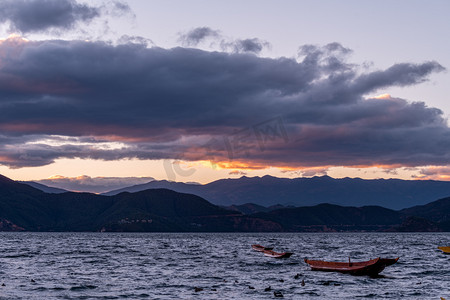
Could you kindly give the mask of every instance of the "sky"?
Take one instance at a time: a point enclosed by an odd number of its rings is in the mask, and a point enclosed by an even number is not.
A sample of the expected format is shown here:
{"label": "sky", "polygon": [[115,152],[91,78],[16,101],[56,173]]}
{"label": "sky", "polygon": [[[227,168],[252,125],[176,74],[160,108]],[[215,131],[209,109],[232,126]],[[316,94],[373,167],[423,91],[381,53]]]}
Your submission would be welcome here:
{"label": "sky", "polygon": [[450,180],[450,129],[448,125],[450,85],[450,41],[448,37],[450,1],[394,1],[158,1],[0,0],[0,173],[16,180],[31,180],[75,190],[88,190],[87,185],[116,186],[141,183],[151,179],[207,183],[218,179],[268,175],[291,178],[316,176]]}

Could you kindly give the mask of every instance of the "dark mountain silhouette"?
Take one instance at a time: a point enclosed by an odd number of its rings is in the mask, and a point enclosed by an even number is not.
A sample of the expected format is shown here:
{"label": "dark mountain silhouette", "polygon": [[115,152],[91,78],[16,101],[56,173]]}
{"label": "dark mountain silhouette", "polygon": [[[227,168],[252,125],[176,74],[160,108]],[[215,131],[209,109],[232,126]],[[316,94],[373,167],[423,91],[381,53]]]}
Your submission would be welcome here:
{"label": "dark mountain silhouette", "polygon": [[69,191],[59,188],[51,187],[46,185],[31,181],[20,181],[20,183],[23,183],[40,190],[47,193],[56,193],[56,194],[68,192]]}
{"label": "dark mountain silhouette", "polygon": [[233,216],[237,213],[218,207],[195,195],[179,193],[166,189],[155,189],[153,190],[147,190],[135,193],[124,193],[111,197],[107,197],[113,200],[113,204],[101,213],[100,219],[106,228],[113,230],[123,227],[138,227],[138,222],[142,228],[156,229],[159,231],[197,231],[202,228],[206,231],[210,231],[214,229],[220,231],[220,228],[211,228],[204,222],[203,217],[220,219],[226,216]]}
{"label": "dark mountain silhouette", "polygon": [[251,216],[272,221],[280,224],[286,231],[383,231],[401,223],[400,213],[396,211],[376,206],[354,207],[345,207],[329,204],[319,204],[319,205],[308,207],[286,208],[272,211],[267,213],[260,213],[254,214]]}
{"label": "dark mountain silhouette", "polygon": [[279,209],[286,208],[288,207],[293,208],[293,206],[284,206],[279,204],[268,207],[263,206],[252,203],[245,203],[247,204],[237,205],[226,206],[223,208],[236,211],[247,215],[262,212],[268,212]]}
{"label": "dark mountain silhouette", "polygon": [[0,219],[2,219],[6,222],[8,221],[21,227],[26,228],[31,228],[35,229],[34,224],[45,224],[51,217],[48,210],[48,205],[38,199],[45,197],[45,193],[28,185],[24,184],[18,183],[4,176],[0,175]]}
{"label": "dark mountain silhouette", "polygon": [[248,210],[246,215],[238,211],[226,209],[215,205],[196,195],[176,192],[168,189],[153,189],[132,193],[124,192],[114,196],[105,196],[88,193],[77,193],[69,192],[57,194],[45,193],[28,185],[13,181],[0,175],[0,231],[16,231],[20,230],[35,231],[168,231],[174,232],[191,231],[213,232],[226,231],[356,231],[450,231],[450,197],[438,200],[422,206],[417,206],[397,211],[377,206],[347,207],[330,204],[320,204],[315,206],[273,209],[254,205],[243,205]]}
{"label": "dark mountain silhouette", "polygon": [[155,189],[143,191],[136,193],[123,193],[113,196],[104,196],[88,193],[79,193],[69,192],[58,194],[45,193],[28,185],[16,182],[0,175],[0,230],[57,231],[97,231],[101,230],[112,231],[282,231],[280,225],[272,222],[245,216],[235,211],[230,211],[212,204],[196,195],[180,193],[165,189]]}
{"label": "dark mountain silhouette", "polygon": [[185,193],[189,193],[192,191],[197,191],[197,188],[203,186],[199,184],[187,183],[176,182],[163,180],[159,181],[155,180],[144,184],[135,185],[107,192],[101,195],[111,196],[119,194],[123,192],[127,192],[132,193],[150,189],[161,188],[171,189],[172,190]]}
{"label": "dark mountain silhouette", "polygon": [[401,209],[417,205],[422,205],[443,197],[450,195],[450,182],[442,181],[422,181],[391,179],[366,180],[355,178],[334,179],[328,176],[305,178],[286,179],[269,176],[248,178],[244,176],[238,179],[222,179],[203,185],[197,185],[164,181],[154,181],[144,184],[105,193],[105,195],[113,195],[124,191],[135,192],[142,190],[156,188],[165,188],[184,193],[192,193],[204,198],[214,204],[223,206],[238,205],[249,203],[267,207],[274,205],[312,206],[322,203],[328,203],[345,206],[366,206],[375,205],[393,209]]}
{"label": "dark mountain silhouette", "polygon": [[435,223],[445,231],[450,231],[450,196],[430,203],[425,205],[417,206],[401,210],[400,213],[404,216],[413,216],[420,217],[424,219]]}
{"label": "dark mountain silhouette", "polygon": [[399,226],[395,226],[387,231],[404,232],[434,232],[447,231],[444,224],[439,224],[426,219],[421,217],[414,216],[410,216],[405,219]]}
{"label": "dark mountain silhouette", "polygon": [[411,207],[411,208],[404,209],[400,211],[403,215],[411,216],[412,215],[426,218],[432,221],[439,222],[450,219],[450,196],[430,203],[425,205]]}

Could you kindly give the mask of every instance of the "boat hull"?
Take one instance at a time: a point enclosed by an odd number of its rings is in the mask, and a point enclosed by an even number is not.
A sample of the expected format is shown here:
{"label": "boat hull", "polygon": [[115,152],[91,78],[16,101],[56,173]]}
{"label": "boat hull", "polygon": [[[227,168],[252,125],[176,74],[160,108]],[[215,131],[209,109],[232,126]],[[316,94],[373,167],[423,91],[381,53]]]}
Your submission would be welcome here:
{"label": "boat hull", "polygon": [[275,258],[288,258],[294,253],[288,252],[283,252],[281,253],[270,250],[265,250],[263,251],[265,256]]}
{"label": "boat hull", "polygon": [[396,263],[399,258],[391,259],[381,258],[378,258],[367,261],[359,262],[332,262],[316,260],[311,260],[305,259],[305,262],[310,265],[311,269],[315,271],[337,272],[350,274],[352,275],[361,276],[363,275],[376,276],[385,269],[385,267]]}
{"label": "boat hull", "polygon": [[446,246],[441,246],[437,248],[440,249],[443,253],[450,254],[450,246],[444,247]]}
{"label": "boat hull", "polygon": [[264,250],[270,250],[274,249],[270,247],[265,247],[261,245],[257,244],[253,244],[252,246],[251,244],[252,249],[259,252],[264,252]]}

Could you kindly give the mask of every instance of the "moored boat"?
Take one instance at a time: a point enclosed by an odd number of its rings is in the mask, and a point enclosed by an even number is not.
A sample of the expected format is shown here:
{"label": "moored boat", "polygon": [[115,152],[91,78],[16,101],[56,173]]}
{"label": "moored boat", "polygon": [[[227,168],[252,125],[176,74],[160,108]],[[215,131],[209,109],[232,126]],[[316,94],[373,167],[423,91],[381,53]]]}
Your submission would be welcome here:
{"label": "moored boat", "polygon": [[265,250],[263,251],[265,256],[276,258],[288,258],[294,253],[290,252],[276,252],[272,250]]}
{"label": "moored boat", "polygon": [[439,246],[438,249],[439,249],[445,253],[448,254],[450,254],[450,246]]}
{"label": "moored boat", "polygon": [[375,276],[379,274],[385,267],[396,263],[399,258],[392,259],[386,258],[376,258],[368,261],[356,262],[351,262],[349,259],[349,262],[333,262],[317,260],[309,260],[305,258],[305,262],[310,265],[311,269],[317,271],[322,271],[347,273],[353,275],[364,275]]}
{"label": "moored boat", "polygon": [[252,244],[254,245],[251,245],[253,250],[260,252],[263,252],[265,250],[271,250],[274,248],[270,247],[265,247],[261,245],[257,244]]}

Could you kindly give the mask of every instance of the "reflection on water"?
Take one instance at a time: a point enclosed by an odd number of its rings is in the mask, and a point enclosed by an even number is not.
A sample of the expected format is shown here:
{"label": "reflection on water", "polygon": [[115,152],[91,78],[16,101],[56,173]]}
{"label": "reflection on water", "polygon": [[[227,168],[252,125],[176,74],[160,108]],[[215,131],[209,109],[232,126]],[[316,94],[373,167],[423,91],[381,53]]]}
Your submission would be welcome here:
{"label": "reflection on water", "polygon": [[[446,255],[436,248],[440,245],[450,245],[450,234],[446,233],[231,233],[188,234],[156,233],[0,233],[0,299],[210,299],[270,299],[275,297],[273,292],[281,292],[285,299],[362,299],[429,299],[450,298],[450,255]],[[378,278],[356,277],[346,274],[311,271],[304,262],[304,258],[344,261],[368,260],[379,256],[391,258],[401,257],[398,263],[385,269]],[[252,243],[273,246],[275,251],[290,251],[295,253],[290,259],[280,260],[266,257],[250,248]]]}

